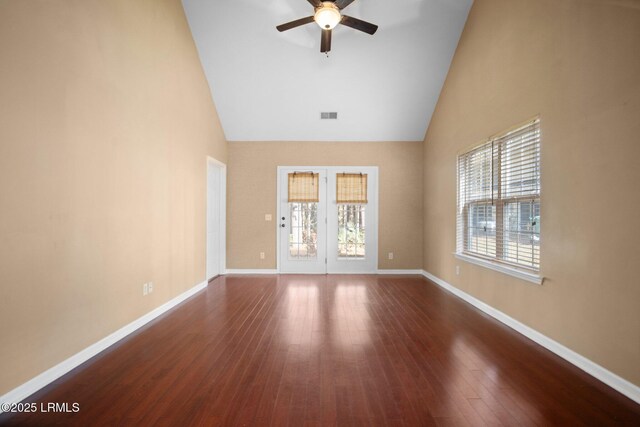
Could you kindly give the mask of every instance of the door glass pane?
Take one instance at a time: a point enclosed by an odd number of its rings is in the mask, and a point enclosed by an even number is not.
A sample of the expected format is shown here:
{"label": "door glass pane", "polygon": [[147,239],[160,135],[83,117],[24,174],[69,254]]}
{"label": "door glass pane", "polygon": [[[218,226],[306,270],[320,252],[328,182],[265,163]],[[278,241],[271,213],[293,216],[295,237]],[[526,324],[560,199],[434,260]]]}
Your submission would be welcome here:
{"label": "door glass pane", "polygon": [[365,258],[365,213],[366,205],[360,204],[338,204],[338,258]]}
{"label": "door glass pane", "polygon": [[290,212],[289,213],[290,223],[289,246],[289,259],[317,259],[317,222],[318,202],[308,203],[289,203]]}

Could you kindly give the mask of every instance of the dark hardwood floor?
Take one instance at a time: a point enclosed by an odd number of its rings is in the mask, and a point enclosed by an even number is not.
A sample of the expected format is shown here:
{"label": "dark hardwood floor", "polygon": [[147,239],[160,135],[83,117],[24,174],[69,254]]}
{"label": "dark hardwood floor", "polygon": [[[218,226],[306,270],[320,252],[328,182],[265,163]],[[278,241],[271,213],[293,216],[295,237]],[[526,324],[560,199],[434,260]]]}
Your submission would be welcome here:
{"label": "dark hardwood floor", "polygon": [[133,426],[248,425],[326,426],[331,425],[461,425],[575,426],[640,425],[640,406],[510,329],[420,277],[354,276],[223,276],[210,283],[207,289],[29,398],[25,402],[80,404],[78,413],[1,414],[0,425],[129,425]]}

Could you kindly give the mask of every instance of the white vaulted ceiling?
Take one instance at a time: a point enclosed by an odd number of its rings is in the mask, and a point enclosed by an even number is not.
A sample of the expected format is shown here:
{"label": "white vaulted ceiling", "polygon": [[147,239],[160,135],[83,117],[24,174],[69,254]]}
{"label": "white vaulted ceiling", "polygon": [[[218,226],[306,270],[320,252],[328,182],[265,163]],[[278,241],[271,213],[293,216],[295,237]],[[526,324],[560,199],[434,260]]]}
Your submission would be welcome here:
{"label": "white vaulted ceiling", "polygon": [[[433,112],[467,16],[472,0],[357,0],[345,9],[343,13],[378,25],[379,29],[373,36],[339,25],[333,31],[332,49],[328,57],[320,52],[320,28],[313,23],[281,33],[276,30],[277,25],[313,14],[313,7],[305,0],[182,0],[227,140],[235,141],[422,141]],[[320,120],[320,112],[338,111],[338,120]]]}

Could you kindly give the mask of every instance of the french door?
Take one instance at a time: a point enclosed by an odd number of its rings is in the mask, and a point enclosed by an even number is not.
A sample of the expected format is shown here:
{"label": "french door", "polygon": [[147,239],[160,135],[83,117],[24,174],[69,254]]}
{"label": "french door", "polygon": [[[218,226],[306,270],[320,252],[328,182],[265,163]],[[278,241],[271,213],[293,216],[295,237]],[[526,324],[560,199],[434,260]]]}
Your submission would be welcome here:
{"label": "french door", "polygon": [[378,167],[278,167],[278,268],[281,273],[306,273],[313,274],[336,273],[376,273],[377,267]]}

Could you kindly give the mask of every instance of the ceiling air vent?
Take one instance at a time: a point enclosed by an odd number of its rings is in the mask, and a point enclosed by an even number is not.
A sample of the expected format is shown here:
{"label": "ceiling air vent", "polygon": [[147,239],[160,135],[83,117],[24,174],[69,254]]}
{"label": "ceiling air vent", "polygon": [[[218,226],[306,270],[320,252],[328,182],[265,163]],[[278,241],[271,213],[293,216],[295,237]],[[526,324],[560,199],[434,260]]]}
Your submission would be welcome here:
{"label": "ceiling air vent", "polygon": [[321,112],[320,114],[320,118],[323,120],[333,119],[337,119],[338,112]]}

